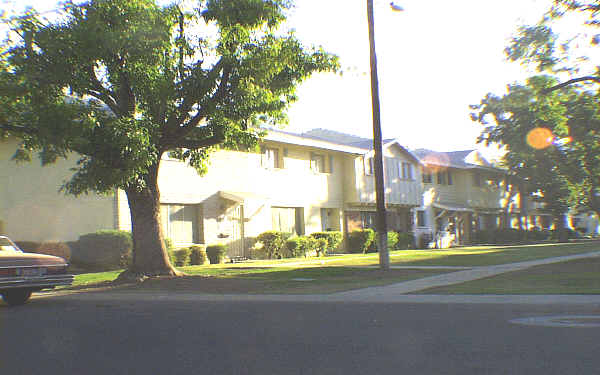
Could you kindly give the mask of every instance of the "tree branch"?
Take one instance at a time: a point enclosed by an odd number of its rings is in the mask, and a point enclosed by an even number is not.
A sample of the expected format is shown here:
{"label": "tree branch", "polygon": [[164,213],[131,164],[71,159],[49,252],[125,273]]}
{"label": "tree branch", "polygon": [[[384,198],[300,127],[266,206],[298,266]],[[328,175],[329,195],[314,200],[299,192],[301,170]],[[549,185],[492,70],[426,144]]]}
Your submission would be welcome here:
{"label": "tree branch", "polygon": [[[195,127],[188,133],[188,137],[184,138],[181,142],[178,143],[176,147],[181,148],[194,149],[198,149],[213,146],[221,143],[224,141],[225,137],[222,129],[208,129],[207,127]],[[213,134],[207,137],[207,132],[211,130]],[[198,138],[204,138],[199,140]]]}
{"label": "tree branch", "polygon": [[39,132],[35,129],[29,128],[26,127],[0,123],[0,129],[8,131],[23,133],[31,135],[35,135]]}
{"label": "tree branch", "polygon": [[592,81],[598,83],[600,83],[600,77],[594,76],[582,76],[584,77],[575,78],[556,85],[542,90],[541,92],[544,94],[547,94],[554,91],[561,89],[565,87],[576,83],[588,81]]}

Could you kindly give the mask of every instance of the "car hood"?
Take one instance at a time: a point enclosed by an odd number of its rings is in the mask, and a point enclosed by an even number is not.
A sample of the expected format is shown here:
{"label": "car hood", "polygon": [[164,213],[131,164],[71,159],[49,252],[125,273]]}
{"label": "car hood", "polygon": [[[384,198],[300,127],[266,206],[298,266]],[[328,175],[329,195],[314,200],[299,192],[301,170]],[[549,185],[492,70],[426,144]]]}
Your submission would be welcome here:
{"label": "car hood", "polygon": [[29,266],[46,266],[65,265],[68,263],[62,258],[43,254],[29,253],[5,252],[0,251],[0,267]]}

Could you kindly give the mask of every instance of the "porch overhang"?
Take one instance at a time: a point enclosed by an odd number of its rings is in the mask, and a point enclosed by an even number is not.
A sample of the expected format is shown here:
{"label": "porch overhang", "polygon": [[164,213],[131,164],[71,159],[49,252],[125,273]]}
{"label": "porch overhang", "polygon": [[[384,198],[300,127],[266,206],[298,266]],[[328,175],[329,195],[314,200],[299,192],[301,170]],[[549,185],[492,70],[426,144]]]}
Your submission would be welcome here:
{"label": "porch overhang", "polygon": [[[351,210],[369,209],[376,210],[376,204],[373,202],[350,202],[345,205],[345,208]],[[419,205],[413,204],[407,204],[391,203],[385,202],[386,209],[396,209],[405,208],[410,209],[419,207]]]}
{"label": "porch overhang", "polygon": [[473,208],[465,206],[457,205],[452,205],[442,204],[434,202],[432,205],[433,205],[433,207],[447,211],[462,212],[476,212]]}
{"label": "porch overhang", "polygon": [[263,201],[267,200],[267,197],[258,194],[247,192],[220,191],[219,192],[219,196],[220,198],[228,200],[239,203],[243,203],[249,200],[259,201]]}

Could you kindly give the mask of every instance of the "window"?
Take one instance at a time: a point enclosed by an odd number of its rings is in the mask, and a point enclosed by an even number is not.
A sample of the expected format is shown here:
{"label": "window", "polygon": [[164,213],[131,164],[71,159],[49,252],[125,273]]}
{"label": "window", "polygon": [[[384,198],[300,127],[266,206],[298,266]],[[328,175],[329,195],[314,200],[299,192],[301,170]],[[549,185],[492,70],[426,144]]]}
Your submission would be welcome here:
{"label": "window", "polygon": [[449,170],[446,170],[442,171],[438,171],[437,174],[437,183],[441,185],[451,185],[453,184],[452,175],[450,171]]}
{"label": "window", "polygon": [[272,228],[277,231],[299,235],[303,235],[303,209],[295,207],[272,207],[271,211],[272,213]]}
{"label": "window", "polygon": [[424,168],[422,170],[422,179],[423,183],[432,183],[433,179],[432,180],[432,175],[431,171]]}
{"label": "window", "polygon": [[374,161],[373,157],[370,157],[365,160],[365,174],[368,175],[373,175],[374,171]]}
{"label": "window", "polygon": [[311,153],[310,160],[310,166],[313,171],[320,173],[324,173],[326,172],[325,165],[325,156],[321,154]]}
{"label": "window", "polygon": [[474,172],[473,177],[473,182],[474,186],[479,187],[481,187],[481,177],[480,173],[476,172]]}
{"label": "window", "polygon": [[425,216],[425,212],[423,211],[417,211],[417,227],[425,227],[426,225]]}
{"label": "window", "polygon": [[438,171],[437,174],[437,183],[440,185],[446,185],[447,183],[447,176],[445,171]]}
{"label": "window", "polygon": [[403,163],[399,163],[399,176],[401,176],[401,178],[409,180],[413,180],[413,171],[412,164],[405,162],[401,162]]}
{"label": "window", "polygon": [[361,216],[361,220],[363,229],[372,228],[370,229],[375,229],[376,223],[376,213],[374,212],[369,212],[364,211],[360,212]]}
{"label": "window", "polygon": [[197,243],[198,241],[197,235],[198,221],[198,205],[178,205],[168,204],[166,205],[161,205],[161,215],[162,227],[165,237],[171,239],[175,243]]}
{"label": "window", "polygon": [[265,148],[263,149],[262,158],[262,166],[266,168],[279,168],[279,150],[275,148]]}

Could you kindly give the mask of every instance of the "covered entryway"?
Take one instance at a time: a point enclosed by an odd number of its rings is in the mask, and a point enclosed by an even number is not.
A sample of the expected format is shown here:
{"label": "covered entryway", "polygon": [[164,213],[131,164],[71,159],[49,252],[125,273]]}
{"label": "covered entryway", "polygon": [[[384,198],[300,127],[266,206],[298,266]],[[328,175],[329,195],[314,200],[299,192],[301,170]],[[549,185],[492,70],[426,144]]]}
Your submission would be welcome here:
{"label": "covered entryway", "polygon": [[227,254],[229,258],[234,259],[247,258],[246,223],[261,210],[265,206],[266,198],[256,194],[244,192],[219,191],[219,197],[223,200],[224,220],[222,227],[227,238],[223,239],[228,242],[228,249]]}

